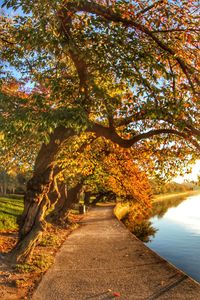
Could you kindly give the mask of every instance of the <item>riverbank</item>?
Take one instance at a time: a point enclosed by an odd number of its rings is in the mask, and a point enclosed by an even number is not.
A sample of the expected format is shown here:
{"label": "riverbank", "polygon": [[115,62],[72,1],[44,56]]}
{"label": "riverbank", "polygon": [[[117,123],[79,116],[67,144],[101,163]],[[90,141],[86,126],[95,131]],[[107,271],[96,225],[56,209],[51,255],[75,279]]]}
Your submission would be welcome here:
{"label": "riverbank", "polygon": [[200,193],[186,196],[171,198],[164,201],[155,202],[154,205],[153,214],[152,218],[148,221],[156,231],[153,235],[149,236],[149,240],[146,245],[163,257],[171,262],[200,283],[200,227],[199,217],[200,205]]}
{"label": "riverbank", "polygon": [[178,197],[182,197],[186,196],[186,197],[191,195],[195,195],[200,193],[200,189],[196,189],[198,190],[188,191],[183,192],[171,193],[158,195],[154,195],[153,198],[153,202],[155,202],[162,201]]}
{"label": "riverbank", "polygon": [[[196,190],[183,192],[173,193],[164,194],[158,195],[154,195],[152,199],[152,204],[163,201],[171,199],[174,199],[178,197],[185,197],[195,195],[200,193],[200,189],[198,189]],[[116,216],[119,220],[121,220],[130,212],[131,204],[128,202],[121,202],[117,203],[114,209],[114,212]]]}

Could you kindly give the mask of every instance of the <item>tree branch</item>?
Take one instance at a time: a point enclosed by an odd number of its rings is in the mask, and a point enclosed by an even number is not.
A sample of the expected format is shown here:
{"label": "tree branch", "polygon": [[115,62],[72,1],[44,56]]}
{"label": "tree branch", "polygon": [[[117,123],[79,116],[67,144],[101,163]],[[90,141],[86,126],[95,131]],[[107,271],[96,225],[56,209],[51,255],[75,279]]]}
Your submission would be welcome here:
{"label": "tree branch", "polygon": [[81,11],[91,13],[100,16],[109,21],[118,22],[122,23],[124,26],[129,27],[133,27],[144,33],[152,39],[160,48],[168,53],[173,56],[174,59],[178,62],[190,85],[193,91],[195,92],[195,89],[193,83],[190,78],[189,73],[193,73],[193,72],[192,68],[187,65],[181,58],[177,56],[176,51],[175,51],[171,48],[164,42],[160,40],[156,35],[145,26],[144,25],[137,22],[132,19],[128,19],[124,17],[119,13],[114,11],[110,7],[108,8],[97,3],[92,1],[83,0],[79,0],[79,1],[68,2],[65,6],[65,10],[73,12],[73,13]]}
{"label": "tree branch", "polygon": [[142,10],[136,14],[136,18],[137,17],[145,13],[158,5],[163,3],[165,1],[161,0],[159,1],[158,1],[147,7]]}
{"label": "tree branch", "polygon": [[86,63],[81,55],[79,50],[75,44],[71,33],[72,23],[72,17],[71,15],[67,15],[67,16],[61,12],[59,12],[58,15],[61,21],[61,29],[60,27],[61,33],[65,39],[64,38],[65,43],[69,46],[69,54],[74,64],[78,74],[80,83],[80,92],[85,94],[85,98],[89,97],[88,96],[87,78],[88,79],[87,67]]}
{"label": "tree branch", "polygon": [[110,140],[115,143],[124,148],[129,148],[138,142],[144,139],[150,138],[157,135],[166,134],[171,134],[179,136],[187,140],[197,148],[200,153],[200,146],[197,141],[193,140],[191,137],[184,133],[177,130],[171,129],[159,129],[151,130],[145,133],[139,134],[134,136],[132,139],[126,140],[120,137],[113,128],[105,127],[99,124],[94,124],[87,130],[93,132],[99,137],[105,137],[105,138]]}
{"label": "tree branch", "polygon": [[138,68],[133,64],[133,66],[137,72],[141,80],[144,85],[145,86],[146,86],[154,98],[155,102],[155,106],[158,107],[158,101],[155,93],[153,89],[152,89],[150,84],[147,79],[143,77]]}
{"label": "tree branch", "polygon": [[9,41],[6,39],[2,37],[0,37],[0,38],[2,41],[2,42],[13,45],[16,45],[17,43]]}
{"label": "tree branch", "polygon": [[173,69],[170,59],[171,58],[168,58],[169,66],[170,67],[170,71],[172,78],[172,89],[174,97],[174,102],[176,102],[176,79]]}
{"label": "tree branch", "polygon": [[200,29],[196,28],[180,29],[176,28],[178,29],[174,29],[158,30],[153,30],[152,33],[160,33],[175,32],[199,32],[200,30]]}
{"label": "tree branch", "polygon": [[[174,118],[168,111],[163,110],[163,108],[162,107],[159,111],[158,107],[157,109],[152,109],[146,110],[142,109],[141,111],[134,114],[126,118],[122,119],[115,119],[115,127],[125,126],[128,125],[134,121],[138,121],[145,120],[149,118],[149,114],[154,113],[156,113],[156,119],[158,120],[167,122],[171,124],[174,124],[175,119]],[[193,135],[197,136],[197,138],[200,138],[200,130],[194,127],[189,121],[183,120],[181,120],[183,121],[187,129],[188,128]]]}

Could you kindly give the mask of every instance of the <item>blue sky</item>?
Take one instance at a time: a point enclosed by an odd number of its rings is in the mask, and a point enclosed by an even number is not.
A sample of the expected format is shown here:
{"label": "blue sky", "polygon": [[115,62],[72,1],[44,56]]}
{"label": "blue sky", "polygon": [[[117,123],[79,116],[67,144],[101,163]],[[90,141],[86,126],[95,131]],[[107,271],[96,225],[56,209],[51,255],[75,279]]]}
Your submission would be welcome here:
{"label": "blue sky", "polygon": [[[15,14],[19,14],[17,15],[21,14],[22,14],[22,13],[21,9],[18,9],[15,13],[14,10],[10,9],[6,9],[6,7],[3,7],[3,11],[9,15],[11,16]],[[0,0],[0,8],[4,2],[4,0]]]}

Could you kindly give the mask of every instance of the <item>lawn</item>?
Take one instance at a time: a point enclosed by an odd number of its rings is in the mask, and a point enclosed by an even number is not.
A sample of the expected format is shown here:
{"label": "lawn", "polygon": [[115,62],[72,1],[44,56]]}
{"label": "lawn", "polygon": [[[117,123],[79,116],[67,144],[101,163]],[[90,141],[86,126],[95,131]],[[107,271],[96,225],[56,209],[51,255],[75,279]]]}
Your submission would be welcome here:
{"label": "lawn", "polygon": [[17,230],[18,226],[16,222],[18,216],[21,215],[21,214],[23,210],[23,200],[22,198],[18,199],[7,198],[5,197],[0,197],[0,232],[5,231],[12,231]]}

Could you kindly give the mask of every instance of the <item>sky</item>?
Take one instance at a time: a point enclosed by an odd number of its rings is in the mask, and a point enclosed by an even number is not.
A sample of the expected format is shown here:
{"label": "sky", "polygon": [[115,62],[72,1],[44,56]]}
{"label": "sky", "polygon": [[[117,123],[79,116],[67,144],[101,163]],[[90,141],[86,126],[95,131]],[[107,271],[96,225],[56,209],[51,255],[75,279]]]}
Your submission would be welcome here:
{"label": "sky", "polygon": [[197,181],[198,174],[199,176],[200,174],[200,160],[197,160],[195,164],[194,164],[192,168],[192,172],[189,174],[187,174],[183,176],[179,176],[175,178],[174,177],[174,181],[179,182],[177,183],[181,183],[185,180],[188,180],[193,181],[191,180]]}

